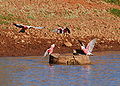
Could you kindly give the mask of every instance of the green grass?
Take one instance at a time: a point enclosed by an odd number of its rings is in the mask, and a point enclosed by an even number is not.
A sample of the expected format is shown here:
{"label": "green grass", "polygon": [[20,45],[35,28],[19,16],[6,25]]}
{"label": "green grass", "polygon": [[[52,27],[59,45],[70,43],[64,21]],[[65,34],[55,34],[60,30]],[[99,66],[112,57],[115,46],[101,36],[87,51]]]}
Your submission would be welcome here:
{"label": "green grass", "polygon": [[7,21],[0,21],[0,25],[5,24],[5,25],[10,23]]}
{"label": "green grass", "polygon": [[117,4],[115,5],[120,5],[120,0],[105,0],[105,2],[110,3]]}
{"label": "green grass", "polygon": [[29,19],[37,19],[33,16],[30,15],[26,17]]}
{"label": "green grass", "polygon": [[2,27],[2,29],[7,29],[9,27],[4,27],[6,26]]}
{"label": "green grass", "polygon": [[13,15],[11,14],[5,15],[5,16],[0,14],[0,19],[9,20],[13,20]]}
{"label": "green grass", "polygon": [[80,30],[80,28],[78,27],[75,28],[78,30]]}
{"label": "green grass", "polygon": [[11,21],[14,21],[13,15],[11,14],[4,15],[0,14],[0,25],[4,24],[5,25],[9,24]]}
{"label": "green grass", "polygon": [[[8,14],[6,15],[0,14],[0,25],[5,24],[3,25],[8,25],[10,23],[15,21],[19,21],[24,23],[28,23],[26,24],[30,23],[25,19],[19,18],[21,17],[16,17],[12,14]],[[35,17],[33,16],[29,16],[26,18],[31,19],[35,19]]]}
{"label": "green grass", "polygon": [[113,8],[109,10],[110,13],[116,16],[120,17],[120,10],[118,9]]}

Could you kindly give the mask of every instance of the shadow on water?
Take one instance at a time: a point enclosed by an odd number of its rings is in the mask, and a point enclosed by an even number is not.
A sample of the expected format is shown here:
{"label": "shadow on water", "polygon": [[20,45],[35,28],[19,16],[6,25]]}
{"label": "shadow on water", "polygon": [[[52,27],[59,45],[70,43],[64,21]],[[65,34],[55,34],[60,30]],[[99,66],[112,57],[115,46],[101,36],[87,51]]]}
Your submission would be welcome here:
{"label": "shadow on water", "polygon": [[76,65],[49,65],[48,62],[48,58],[38,57],[32,56],[34,57],[5,57],[7,58],[1,57],[0,60],[0,86],[119,86],[120,82],[120,52],[118,51],[115,52],[113,51],[105,52],[94,52],[95,56],[90,57],[94,64],[92,65],[82,65],[84,66]]}

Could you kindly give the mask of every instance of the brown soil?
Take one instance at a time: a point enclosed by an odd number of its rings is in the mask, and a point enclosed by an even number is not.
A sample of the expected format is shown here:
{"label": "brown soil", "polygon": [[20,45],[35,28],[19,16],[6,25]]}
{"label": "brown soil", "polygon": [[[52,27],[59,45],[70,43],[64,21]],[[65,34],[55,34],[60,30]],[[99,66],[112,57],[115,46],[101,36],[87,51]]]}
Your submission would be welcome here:
{"label": "brown soil", "polygon": [[[7,25],[8,28],[6,29],[0,29],[0,56],[30,56],[43,55],[46,49],[50,47],[51,44],[55,43],[56,45],[54,52],[63,53],[67,53],[72,52],[72,49],[80,49],[80,46],[78,40],[80,40],[84,42],[86,44],[91,40],[95,38],[97,38],[97,42],[94,48],[94,51],[109,50],[120,50],[120,18],[114,16],[103,10],[105,10],[111,8],[115,8],[120,9],[120,7],[116,5],[106,4],[108,3],[103,3],[102,0],[77,0],[51,0],[53,3],[61,6],[62,3],[63,7],[64,8],[77,9],[76,5],[74,5],[80,3],[83,8],[85,8],[80,10],[86,10],[91,13],[82,15],[82,13],[79,17],[70,19],[66,19],[61,17],[55,18],[41,18],[36,20],[36,22],[31,22],[35,25],[40,22],[41,23],[42,21],[42,26],[46,26],[48,28],[40,30],[36,29],[32,29],[26,30],[26,33],[19,33],[17,32],[21,29],[17,28],[16,28],[11,24]],[[51,29],[54,29],[56,24],[57,24],[69,27],[72,33],[70,35],[58,34],[51,32]],[[74,46],[69,47],[65,46],[64,43],[64,42],[69,41]],[[32,3],[35,2],[31,0],[27,3]],[[1,28],[5,26],[6,25],[0,25]],[[94,12],[93,10],[97,9],[97,12]],[[57,10],[56,13],[57,11],[59,12],[61,10]],[[44,0],[42,1],[45,2]],[[18,4],[19,5],[20,1]]]}

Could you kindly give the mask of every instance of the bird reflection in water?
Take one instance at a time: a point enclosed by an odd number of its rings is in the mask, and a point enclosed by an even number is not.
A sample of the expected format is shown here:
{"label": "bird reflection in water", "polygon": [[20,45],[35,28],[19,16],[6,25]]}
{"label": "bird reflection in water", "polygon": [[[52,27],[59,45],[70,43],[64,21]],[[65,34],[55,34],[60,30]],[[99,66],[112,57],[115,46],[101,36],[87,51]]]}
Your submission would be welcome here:
{"label": "bird reflection in water", "polygon": [[90,83],[90,76],[89,76],[91,72],[91,65],[86,65],[82,66],[82,71],[81,69],[82,73],[83,77],[82,75],[83,81],[83,85],[86,86],[91,86]]}
{"label": "bird reflection in water", "polygon": [[49,68],[51,73],[54,73],[55,68],[53,64],[49,64]]}

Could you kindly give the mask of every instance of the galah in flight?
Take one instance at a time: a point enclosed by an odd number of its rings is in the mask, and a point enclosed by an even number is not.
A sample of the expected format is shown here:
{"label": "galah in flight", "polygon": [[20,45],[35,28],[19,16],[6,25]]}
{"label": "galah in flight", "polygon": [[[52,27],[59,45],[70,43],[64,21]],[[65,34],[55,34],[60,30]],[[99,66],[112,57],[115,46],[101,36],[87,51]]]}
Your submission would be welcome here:
{"label": "galah in flight", "polygon": [[81,46],[82,51],[87,55],[93,55],[92,52],[96,41],[96,37],[95,39],[91,40],[85,48],[85,46],[80,40],[79,42]]}
{"label": "galah in flight", "polygon": [[46,27],[38,27],[25,25],[13,23],[13,25],[15,25],[17,27],[22,28],[19,32],[20,34],[20,32],[24,33],[25,31],[26,30],[31,28],[42,29]]}
{"label": "galah in flight", "polygon": [[52,44],[50,48],[45,51],[44,56],[44,57],[48,55],[51,55],[53,52],[53,50],[55,46],[55,44]]}

